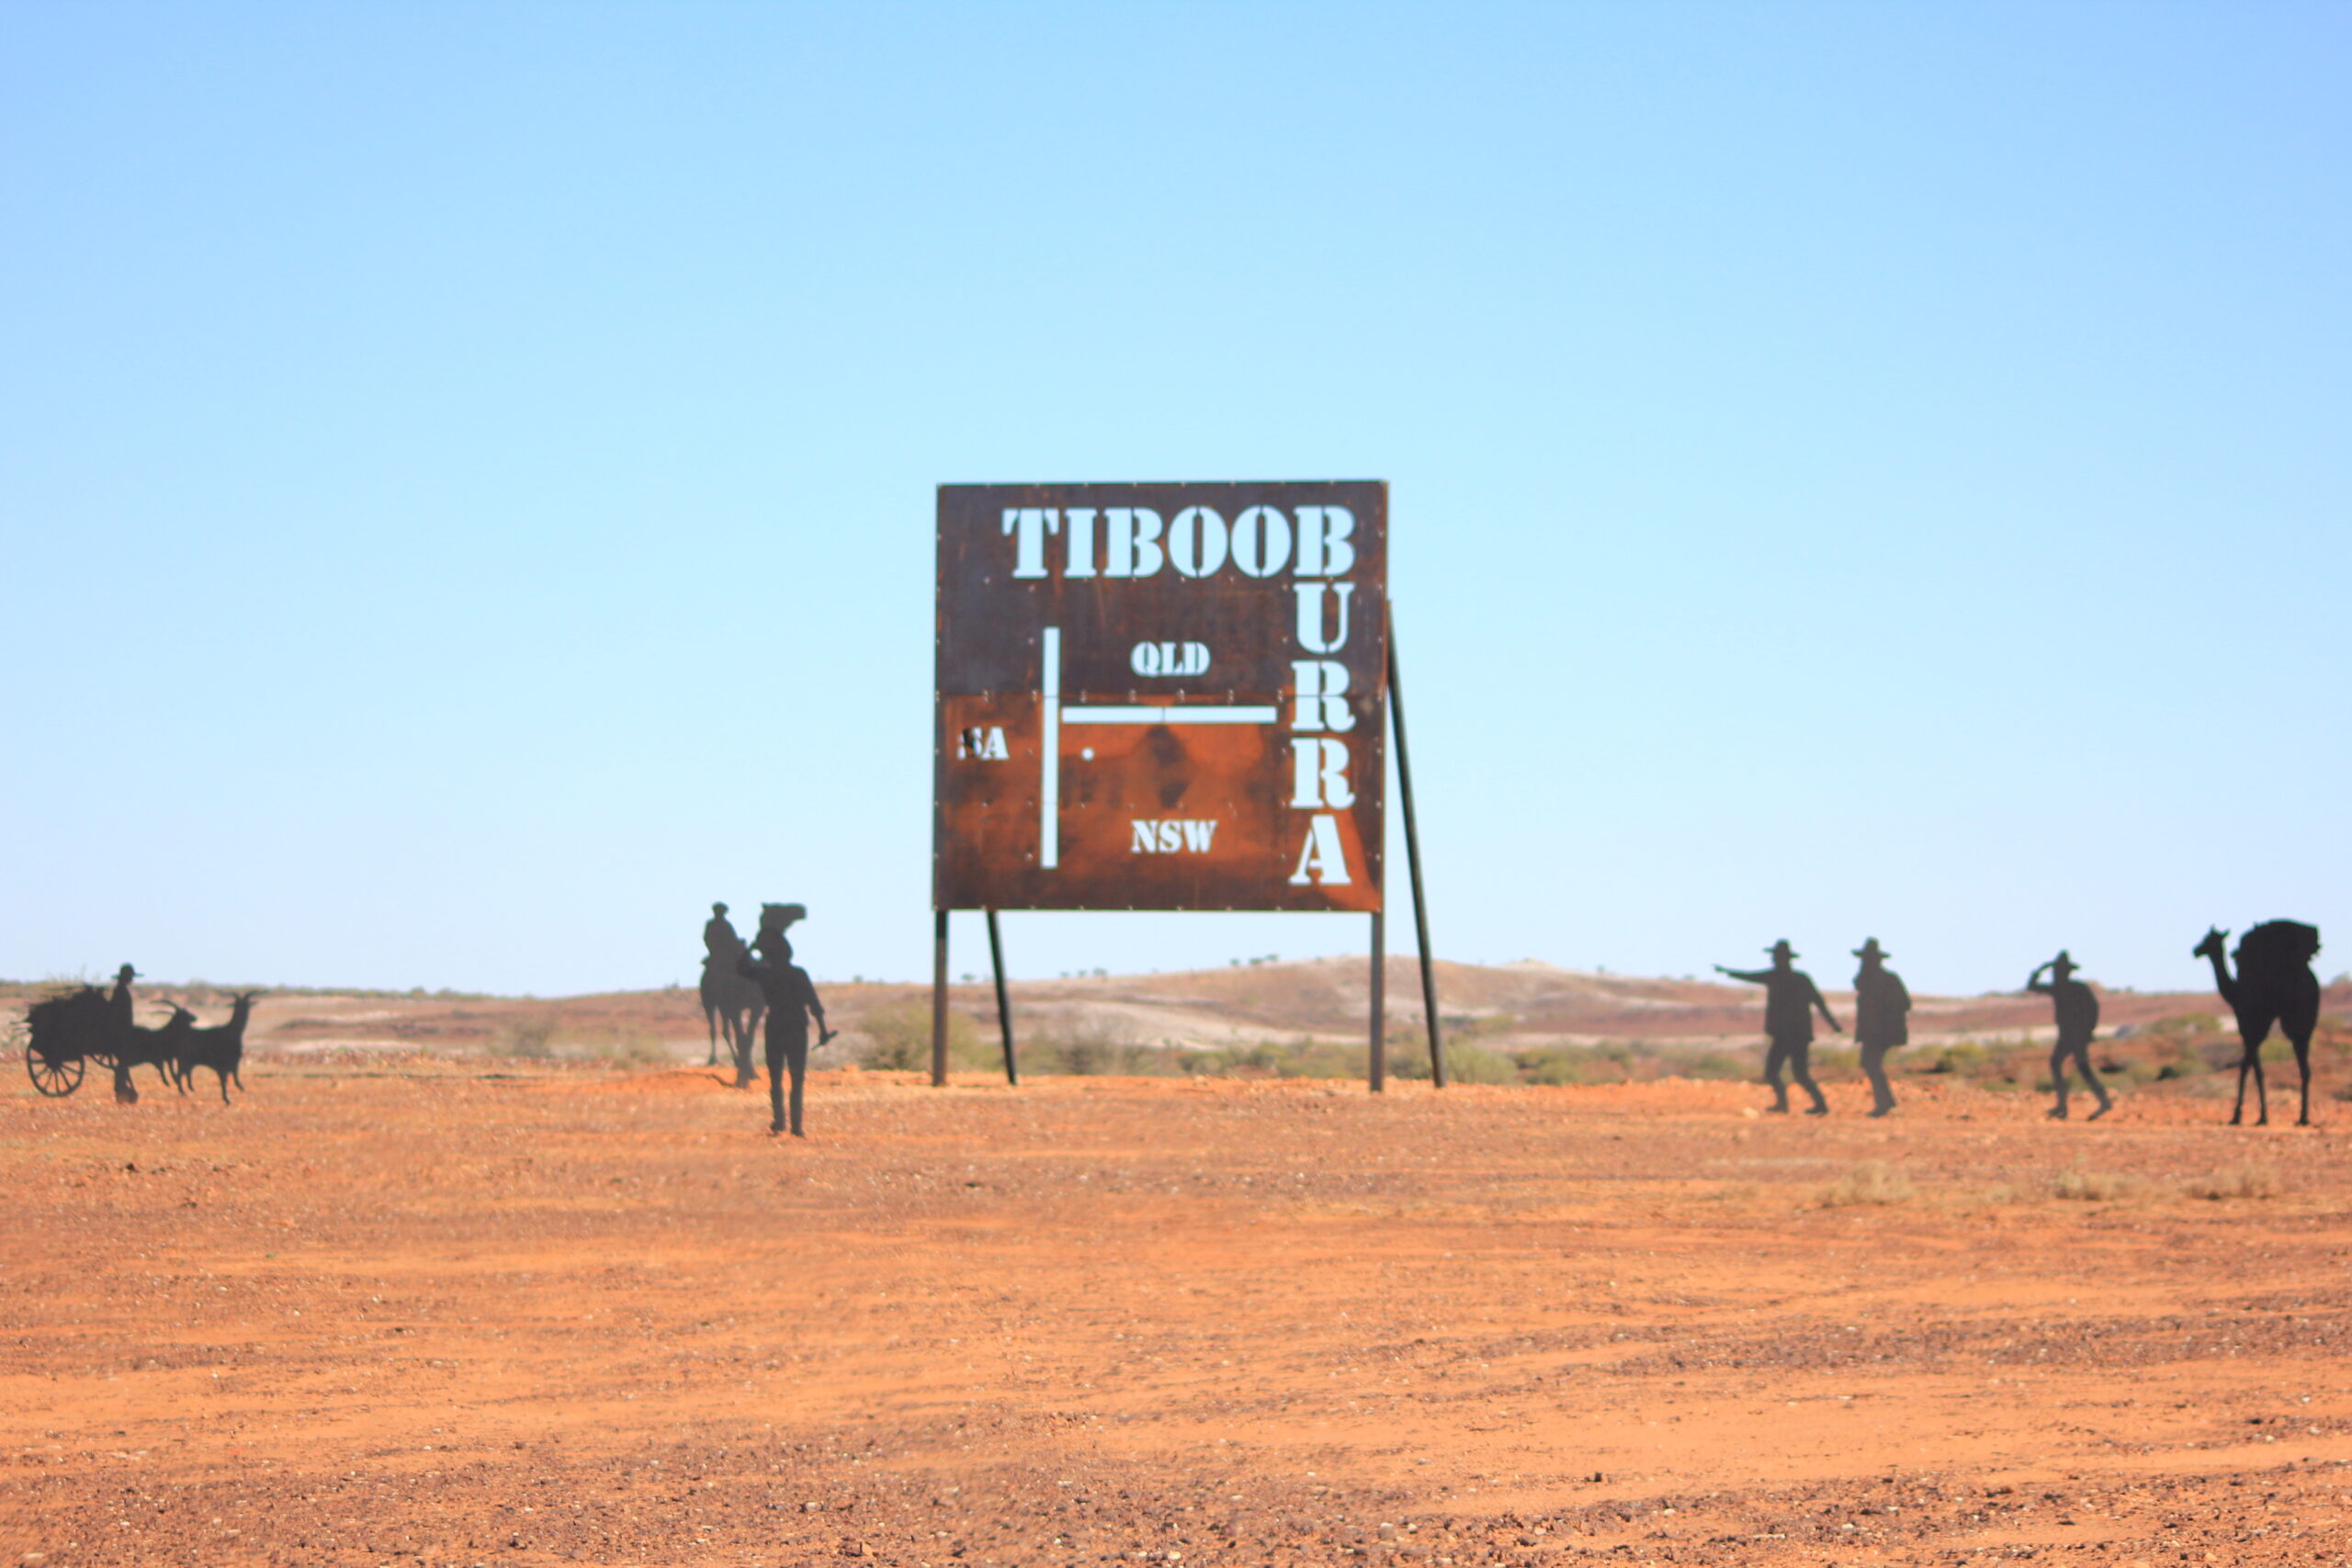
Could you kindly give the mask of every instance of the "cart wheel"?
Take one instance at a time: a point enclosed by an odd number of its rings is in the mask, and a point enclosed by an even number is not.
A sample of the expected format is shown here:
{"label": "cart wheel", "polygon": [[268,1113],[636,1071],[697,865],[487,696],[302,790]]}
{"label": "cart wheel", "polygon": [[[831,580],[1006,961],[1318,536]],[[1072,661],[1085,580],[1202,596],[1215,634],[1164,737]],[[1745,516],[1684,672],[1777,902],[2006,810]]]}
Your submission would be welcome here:
{"label": "cart wheel", "polygon": [[26,1053],[28,1072],[38,1092],[46,1097],[62,1097],[73,1094],[82,1084],[86,1070],[83,1058],[52,1056],[37,1046],[28,1046]]}

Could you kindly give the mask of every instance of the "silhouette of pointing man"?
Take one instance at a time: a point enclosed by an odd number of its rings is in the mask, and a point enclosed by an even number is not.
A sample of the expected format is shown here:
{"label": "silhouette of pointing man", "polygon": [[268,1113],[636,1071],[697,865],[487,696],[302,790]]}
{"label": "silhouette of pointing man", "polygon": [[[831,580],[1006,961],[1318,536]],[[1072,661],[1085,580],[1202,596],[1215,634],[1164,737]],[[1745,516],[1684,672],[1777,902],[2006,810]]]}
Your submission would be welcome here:
{"label": "silhouette of pointing man", "polygon": [[1765,1030],[1770,1042],[1765,1075],[1775,1094],[1774,1112],[1789,1111],[1788,1094],[1780,1076],[1784,1062],[1796,1083],[1804,1089],[1813,1102],[1807,1114],[1826,1115],[1827,1103],[1809,1071],[1809,1050],[1813,1039],[1812,1012],[1816,1008],[1834,1033],[1843,1032],[1810,976],[1792,967],[1793,950],[1786,939],[1781,939],[1769,950],[1774,962],[1770,970],[1737,971],[1715,964],[1717,972],[1747,983],[1764,985],[1767,989]]}
{"label": "silhouette of pointing man", "polygon": [[[808,1021],[812,1012],[821,1032],[820,1043],[833,1033],[824,1027],[824,1010],[807,972],[792,963],[792,950],[785,929],[805,912],[798,905],[764,904],[752,948],[737,962],[738,972],[760,984],[766,1004],[765,1047],[772,1108],[772,1134],[789,1131],[793,1137],[804,1137],[802,1112],[808,1043]],[[789,1071],[788,1108],[783,1077]]]}
{"label": "silhouette of pointing man", "polygon": [[[2030,976],[2026,990],[2052,997],[2058,1032],[2050,1062],[2057,1102],[2048,1113],[2052,1119],[2068,1119],[2068,1066],[2076,1066],[2100,1106],[2087,1120],[2097,1120],[2112,1109],[2112,1098],[2093,1069],[2088,1048],[2096,1031],[2099,1014],[2098,999],[2088,985],[2072,978],[2078,969],[2064,949],[2054,959],[2038,966]],[[2041,977],[2045,970],[2052,976],[2046,984]]]}

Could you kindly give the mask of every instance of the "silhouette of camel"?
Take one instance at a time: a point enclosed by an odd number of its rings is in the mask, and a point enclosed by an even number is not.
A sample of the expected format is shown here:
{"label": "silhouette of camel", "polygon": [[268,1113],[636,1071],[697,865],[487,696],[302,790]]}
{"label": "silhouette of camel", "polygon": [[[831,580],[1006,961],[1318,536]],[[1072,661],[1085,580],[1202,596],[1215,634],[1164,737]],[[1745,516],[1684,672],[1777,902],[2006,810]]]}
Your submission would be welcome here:
{"label": "silhouette of camel", "polygon": [[736,1069],[735,1088],[746,1088],[755,1079],[754,1047],[759,1024],[767,1003],[759,984],[738,972],[748,947],[728,920],[725,903],[714,903],[712,918],[705,925],[706,954],[698,987],[710,1040],[710,1055],[706,1066],[717,1066],[719,1043],[723,1037]]}
{"label": "silhouette of camel", "polygon": [[187,1030],[171,1066],[175,1082],[185,1094],[196,1069],[206,1066],[216,1072],[224,1105],[231,1102],[227,1086],[232,1079],[243,1092],[241,1070],[244,1032],[258,991],[234,995],[231,1018],[225,1024]]}
{"label": "silhouette of camel", "polygon": [[723,957],[715,954],[706,959],[699,987],[701,999],[712,1042],[709,1065],[717,1065],[718,1042],[723,1038],[736,1070],[735,1088],[745,1088],[754,1080],[754,1045],[761,1019],[765,1010],[765,999],[757,984],[738,973],[737,966],[748,950],[739,940],[731,953]]}
{"label": "silhouette of camel", "polygon": [[2251,1072],[2257,1095],[2257,1125],[2267,1125],[2267,1108],[2260,1051],[2275,1021],[2291,1043],[2301,1074],[2301,1110],[2297,1125],[2310,1126],[2310,1044],[2321,1006],[2321,985],[2310,964],[2320,949],[2318,930],[2295,921],[2273,920],[2247,930],[2233,954],[2238,968],[2234,977],[2224,961],[2225,929],[2211,928],[2192,952],[2211,963],[2217,988],[2233,1012],[2242,1041],[2237,1093],[2230,1125],[2241,1125],[2247,1077]]}

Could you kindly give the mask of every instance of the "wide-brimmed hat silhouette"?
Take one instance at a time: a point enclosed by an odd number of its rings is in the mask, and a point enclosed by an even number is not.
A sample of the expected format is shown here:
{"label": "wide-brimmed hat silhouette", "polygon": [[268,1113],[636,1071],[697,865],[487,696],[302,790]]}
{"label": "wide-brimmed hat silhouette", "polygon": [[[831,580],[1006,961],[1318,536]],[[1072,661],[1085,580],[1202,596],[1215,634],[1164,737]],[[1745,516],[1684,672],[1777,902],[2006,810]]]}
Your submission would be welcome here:
{"label": "wide-brimmed hat silhouette", "polygon": [[1776,941],[1766,952],[1776,958],[1784,957],[1793,958],[1797,955],[1787,939],[1783,938]]}
{"label": "wide-brimmed hat silhouette", "polygon": [[2077,970],[2079,966],[2072,960],[2067,951],[2062,950],[2051,963],[2049,966],[2059,976],[2070,975]]}
{"label": "wide-brimmed hat silhouette", "polygon": [[121,965],[118,973],[118,978],[123,980],[140,977],[140,973],[130,964],[127,963]]}
{"label": "wide-brimmed hat silhouette", "polygon": [[1868,959],[1883,959],[1891,955],[1883,952],[1877,938],[1873,936],[1866,939],[1864,946],[1851,951],[1854,956]]}

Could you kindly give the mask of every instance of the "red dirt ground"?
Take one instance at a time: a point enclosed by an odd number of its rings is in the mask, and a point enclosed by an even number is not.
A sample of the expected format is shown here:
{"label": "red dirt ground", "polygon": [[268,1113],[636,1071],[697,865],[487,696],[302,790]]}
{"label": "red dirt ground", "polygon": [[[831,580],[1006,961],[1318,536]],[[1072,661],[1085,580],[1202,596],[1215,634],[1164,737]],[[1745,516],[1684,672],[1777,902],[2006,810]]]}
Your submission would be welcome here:
{"label": "red dirt ground", "polygon": [[[372,1074],[259,1062],[235,1107],[151,1091],[140,1106],[0,1097],[0,1165],[13,1213],[0,1247],[0,1564],[220,1563],[2319,1563],[2352,1555],[2352,1248],[2342,1132],[2223,1129],[2210,1102],[2133,1099],[2098,1125],[2047,1123],[2033,1100],[1940,1088],[1873,1123],[1845,1085],[1827,1121],[1757,1116],[1761,1090],[1728,1083],[1364,1091],[1352,1084],[1065,1078],[935,1091],[888,1074],[821,1075],[806,1144],[769,1139],[763,1105],[702,1075],[424,1064]],[[1870,1159],[1913,1183],[1901,1201],[1832,1205],[1825,1195]]]}

